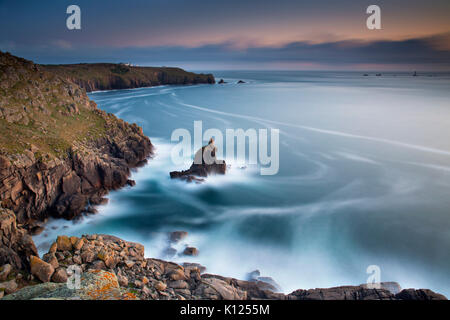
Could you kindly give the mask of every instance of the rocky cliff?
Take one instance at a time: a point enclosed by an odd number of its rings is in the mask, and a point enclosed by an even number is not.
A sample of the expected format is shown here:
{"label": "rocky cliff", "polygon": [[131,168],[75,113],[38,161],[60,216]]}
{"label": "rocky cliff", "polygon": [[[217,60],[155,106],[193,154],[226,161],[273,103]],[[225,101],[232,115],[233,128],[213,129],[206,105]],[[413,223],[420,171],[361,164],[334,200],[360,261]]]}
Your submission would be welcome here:
{"label": "rocky cliff", "polygon": [[152,152],[152,144],[137,125],[127,123],[98,109],[95,103],[87,97],[85,90],[69,80],[49,72],[29,61],[0,52],[0,196],[1,206],[13,210],[17,217],[17,222],[30,230],[39,229],[40,222],[45,221],[49,215],[70,219],[79,215],[84,211],[93,211],[87,205],[95,205],[103,202],[102,196],[110,190],[119,188],[129,183],[130,169],[143,164]]}
{"label": "rocky cliff", "polygon": [[[28,257],[31,255],[37,255],[37,249],[31,237],[25,229],[17,225],[16,218],[13,212],[7,209],[0,208],[0,266],[9,265],[16,270],[21,270],[25,269],[29,262]],[[1,277],[0,276],[0,280],[6,280]]]}
{"label": "rocky cliff", "polygon": [[51,65],[46,65],[40,66],[42,69],[58,75],[62,78],[67,79],[77,84],[88,91],[135,88],[162,85],[213,84],[215,81],[213,74],[199,74],[188,72],[179,68],[157,67],[141,67],[131,66],[124,64],[116,64],[98,63],[96,64]]}

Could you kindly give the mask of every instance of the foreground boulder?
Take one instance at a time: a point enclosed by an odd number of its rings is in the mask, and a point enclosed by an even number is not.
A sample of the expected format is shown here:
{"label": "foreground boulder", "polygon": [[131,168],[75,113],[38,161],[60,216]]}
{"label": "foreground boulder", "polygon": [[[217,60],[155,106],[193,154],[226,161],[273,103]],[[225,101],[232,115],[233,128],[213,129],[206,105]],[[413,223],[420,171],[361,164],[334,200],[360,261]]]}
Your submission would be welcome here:
{"label": "foreground boulder", "polygon": [[184,171],[176,171],[170,172],[170,177],[173,179],[177,178],[190,182],[194,181],[197,182],[203,182],[208,175],[217,174],[225,175],[227,166],[224,160],[218,160],[216,157],[217,148],[214,144],[214,139],[211,138],[208,145],[204,146],[196,152],[193,163],[189,169]]}
{"label": "foreground boulder", "polygon": [[58,284],[56,283],[46,283],[27,287],[20,290],[3,298],[5,300],[27,300],[36,299],[43,300],[47,299],[56,300],[137,300],[136,296],[128,290],[120,288],[116,275],[113,273],[100,270],[89,270],[81,275],[80,280],[79,287],[76,287],[74,282],[72,288],[65,283]]}
{"label": "foreground boulder", "polygon": [[39,258],[35,256],[30,256],[31,273],[43,282],[49,282],[55,270],[53,266],[49,263],[45,262]]}

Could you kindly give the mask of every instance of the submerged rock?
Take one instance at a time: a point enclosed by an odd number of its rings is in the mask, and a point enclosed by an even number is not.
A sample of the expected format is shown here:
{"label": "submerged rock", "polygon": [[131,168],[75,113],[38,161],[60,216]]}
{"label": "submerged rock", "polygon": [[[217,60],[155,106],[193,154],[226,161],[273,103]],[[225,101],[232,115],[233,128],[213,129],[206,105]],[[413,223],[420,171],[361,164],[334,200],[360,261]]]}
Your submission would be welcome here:
{"label": "submerged rock", "polygon": [[169,234],[169,241],[173,243],[177,243],[188,236],[188,232],[184,231],[174,231]]}
{"label": "submerged rock", "polygon": [[281,291],[281,287],[279,285],[273,278],[269,277],[262,277],[259,270],[255,270],[247,274],[246,279],[247,281],[254,282],[261,282],[265,284],[257,284],[261,287],[271,288],[270,289],[270,290],[275,292],[279,292]]}
{"label": "submerged rock", "polygon": [[197,248],[193,247],[186,247],[184,251],[183,252],[184,255],[189,256],[198,256],[199,252],[199,250]]}

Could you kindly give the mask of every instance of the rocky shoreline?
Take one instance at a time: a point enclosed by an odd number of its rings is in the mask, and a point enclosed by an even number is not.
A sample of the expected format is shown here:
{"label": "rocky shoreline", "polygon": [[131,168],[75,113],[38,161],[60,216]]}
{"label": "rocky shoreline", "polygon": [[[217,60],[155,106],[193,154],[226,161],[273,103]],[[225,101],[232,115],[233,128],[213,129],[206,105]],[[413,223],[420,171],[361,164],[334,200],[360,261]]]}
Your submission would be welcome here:
{"label": "rocky shoreline", "polygon": [[[47,253],[40,258],[34,254],[30,255],[30,272],[17,271],[8,264],[0,268],[0,280],[11,279],[5,282],[0,282],[0,288],[6,295],[3,300],[43,299],[84,300],[134,300],[138,299],[149,300],[246,300],[265,299],[288,300],[445,300],[445,297],[430,290],[401,289],[397,283],[381,283],[379,289],[368,288],[366,285],[304,290],[300,289],[288,294],[279,293],[277,287],[268,282],[257,279],[247,281],[205,273],[206,268],[196,263],[185,263],[181,265],[167,261],[144,257],[144,248],[141,244],[128,242],[113,236],[95,234],[78,237],[59,236]],[[72,280],[74,270],[79,270],[81,282],[79,287],[71,288],[66,285]],[[19,284],[16,279],[20,279]]]}
{"label": "rocky shoreline", "polygon": [[[248,281],[207,274],[204,267],[196,264],[180,264],[144,257],[144,246],[107,235],[87,235],[80,238],[59,236],[46,254],[40,257],[31,236],[42,231],[48,217],[74,219],[86,213],[95,213],[95,206],[106,202],[104,196],[111,190],[134,184],[129,178],[132,169],[143,165],[152,154],[153,148],[150,140],[136,124],[129,124],[97,108],[96,104],[87,97],[86,92],[69,78],[49,72],[30,61],[0,51],[0,299],[165,299],[237,299],[340,300],[440,300],[446,297],[428,290],[393,290],[399,285],[383,284],[380,289],[369,289],[365,285],[320,289],[298,290],[286,295],[280,292],[272,282],[257,275]],[[210,168],[202,162],[186,171],[172,174],[173,178],[204,177],[211,173],[226,173],[226,163]],[[73,267],[80,269],[82,286],[78,289],[69,289],[66,284]],[[176,74],[176,83],[190,82]],[[198,254],[195,248],[189,248],[186,254]],[[118,74],[131,72],[118,68]],[[211,78],[206,76],[206,83],[211,83]],[[194,75],[193,83],[198,83]]]}

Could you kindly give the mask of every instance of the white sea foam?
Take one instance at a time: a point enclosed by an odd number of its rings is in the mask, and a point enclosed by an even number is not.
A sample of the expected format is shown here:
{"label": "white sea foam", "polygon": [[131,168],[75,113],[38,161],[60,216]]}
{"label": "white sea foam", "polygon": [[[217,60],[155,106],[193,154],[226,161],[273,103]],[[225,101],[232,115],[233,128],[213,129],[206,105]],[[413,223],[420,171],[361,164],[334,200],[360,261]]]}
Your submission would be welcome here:
{"label": "white sea foam", "polygon": [[363,156],[347,152],[337,152],[334,154],[340,155],[340,156],[350,160],[368,163],[376,165],[380,164],[378,162]]}
{"label": "white sea foam", "polygon": [[407,143],[402,142],[394,140],[360,135],[343,132],[332,130],[323,129],[307,126],[294,124],[278,121],[265,119],[257,117],[233,113],[215,110],[186,103],[183,102],[178,99],[178,103],[183,106],[195,109],[218,114],[250,120],[255,121],[264,122],[272,124],[296,128],[302,129],[314,132],[337,136],[349,138],[358,139],[387,144],[405,148],[412,149],[424,152],[434,153],[443,155],[450,156],[450,151],[430,147]]}

